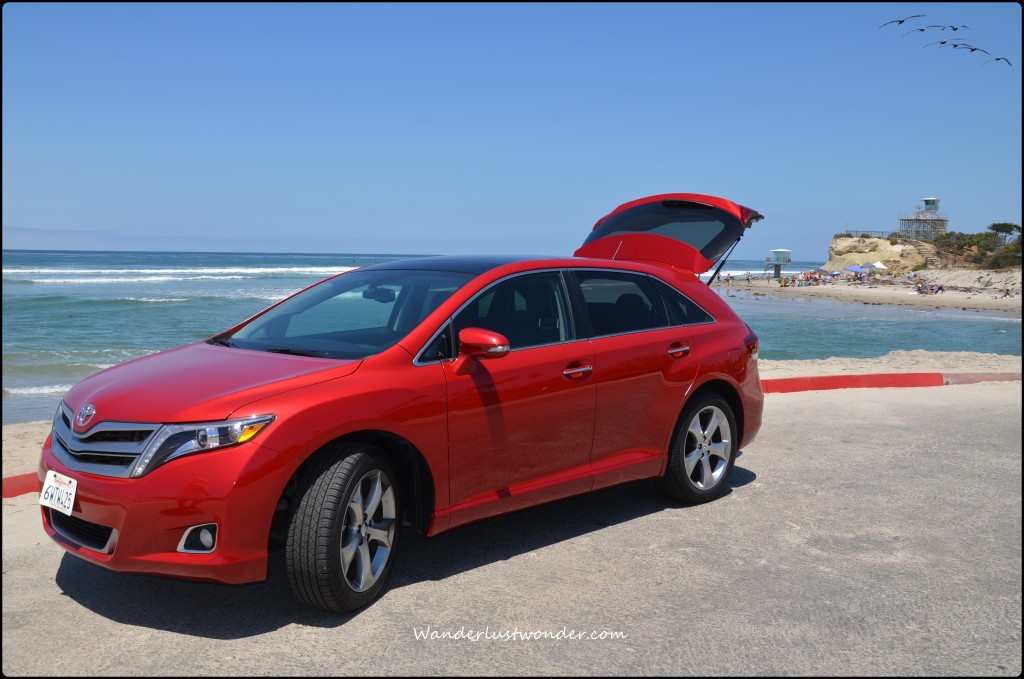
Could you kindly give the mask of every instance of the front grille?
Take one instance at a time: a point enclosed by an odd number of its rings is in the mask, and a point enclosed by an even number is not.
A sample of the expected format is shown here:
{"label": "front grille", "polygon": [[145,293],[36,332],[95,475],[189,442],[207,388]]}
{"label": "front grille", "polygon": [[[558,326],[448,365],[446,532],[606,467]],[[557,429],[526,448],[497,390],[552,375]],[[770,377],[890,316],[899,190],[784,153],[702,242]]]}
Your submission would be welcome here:
{"label": "front grille", "polygon": [[55,418],[51,448],[55,456],[67,467],[72,470],[114,477],[128,477],[135,463],[142,453],[151,437],[161,424],[114,422],[101,422],[84,435],[76,434],[71,425],[73,414],[62,402],[60,416]]}
{"label": "front grille", "polygon": [[150,434],[151,430],[125,430],[120,431],[102,431],[88,436],[82,439],[86,444],[119,443],[138,443],[144,441]]}
{"label": "front grille", "polygon": [[116,533],[112,528],[89,522],[73,516],[68,516],[51,508],[49,514],[51,526],[60,534],[67,539],[77,544],[102,553],[109,553],[113,548],[112,536]]}

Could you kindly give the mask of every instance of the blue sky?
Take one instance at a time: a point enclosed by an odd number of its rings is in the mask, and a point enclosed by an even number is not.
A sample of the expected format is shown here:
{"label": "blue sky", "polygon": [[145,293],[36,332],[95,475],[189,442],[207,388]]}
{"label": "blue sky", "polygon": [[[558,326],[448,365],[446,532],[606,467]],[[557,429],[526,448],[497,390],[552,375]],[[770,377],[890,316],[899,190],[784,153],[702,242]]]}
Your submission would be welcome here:
{"label": "blue sky", "polygon": [[[571,254],[598,218],[629,199],[675,191],[720,195],[764,213],[732,257],[761,259],[773,248],[789,248],[796,259],[824,261],[834,232],[891,229],[925,197],[939,197],[951,230],[978,233],[994,222],[1021,223],[1021,6],[1015,3],[295,4],[4,4],[2,12],[2,198],[3,248],[462,254],[476,252]],[[926,43],[959,36],[990,55]],[[903,33],[930,24],[967,25],[967,29]],[[901,25],[881,23],[914,14],[926,15]]]}

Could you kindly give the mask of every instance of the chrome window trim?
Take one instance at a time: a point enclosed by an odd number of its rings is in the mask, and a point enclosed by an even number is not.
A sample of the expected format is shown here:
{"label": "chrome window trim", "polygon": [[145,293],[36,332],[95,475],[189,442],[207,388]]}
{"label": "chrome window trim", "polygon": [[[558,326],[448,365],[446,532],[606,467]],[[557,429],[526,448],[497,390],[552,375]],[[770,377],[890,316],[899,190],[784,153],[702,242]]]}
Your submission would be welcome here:
{"label": "chrome window trim", "polygon": [[[428,360],[423,359],[423,353],[453,321],[454,317],[458,315],[464,308],[491,289],[495,285],[519,276],[556,271],[561,274],[563,289],[568,296],[569,291],[566,276],[567,272],[588,271],[603,273],[615,273],[633,275],[657,281],[682,295],[694,305],[706,314],[711,320],[694,323],[685,323],[677,325],[668,324],[654,328],[601,335],[593,334],[587,337],[578,336],[578,322],[574,315],[571,299],[569,299],[568,313],[573,327],[574,338],[570,340],[515,348],[511,351],[526,350],[578,341],[623,336],[676,328],[685,328],[717,324],[717,318],[704,307],[666,281],[650,273],[623,269],[591,266],[560,267],[527,271],[508,275],[489,284],[465,302],[434,332],[417,353],[412,364],[417,367],[452,362],[455,358],[434,359]],[[655,288],[660,299],[662,293]]]}

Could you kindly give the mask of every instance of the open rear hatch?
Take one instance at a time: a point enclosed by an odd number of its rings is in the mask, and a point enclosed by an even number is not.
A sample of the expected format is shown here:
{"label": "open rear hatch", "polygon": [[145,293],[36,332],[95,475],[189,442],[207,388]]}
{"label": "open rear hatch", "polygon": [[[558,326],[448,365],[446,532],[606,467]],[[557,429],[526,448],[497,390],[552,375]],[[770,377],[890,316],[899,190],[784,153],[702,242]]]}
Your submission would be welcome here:
{"label": "open rear hatch", "polygon": [[574,255],[580,257],[652,262],[688,270],[698,275],[706,272],[720,260],[719,269],[724,264],[730,251],[753,223],[764,218],[758,212],[725,199],[701,194],[676,193],[655,195],[625,203],[597,222],[591,233]]}

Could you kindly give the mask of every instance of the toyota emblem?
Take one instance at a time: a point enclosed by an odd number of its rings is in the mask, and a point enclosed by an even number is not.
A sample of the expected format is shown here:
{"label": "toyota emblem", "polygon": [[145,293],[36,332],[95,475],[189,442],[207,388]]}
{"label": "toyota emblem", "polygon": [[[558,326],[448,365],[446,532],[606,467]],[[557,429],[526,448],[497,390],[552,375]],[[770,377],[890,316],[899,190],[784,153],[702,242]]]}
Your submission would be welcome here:
{"label": "toyota emblem", "polygon": [[84,427],[92,420],[96,412],[96,407],[92,404],[86,404],[80,408],[77,414],[75,422],[78,427]]}

